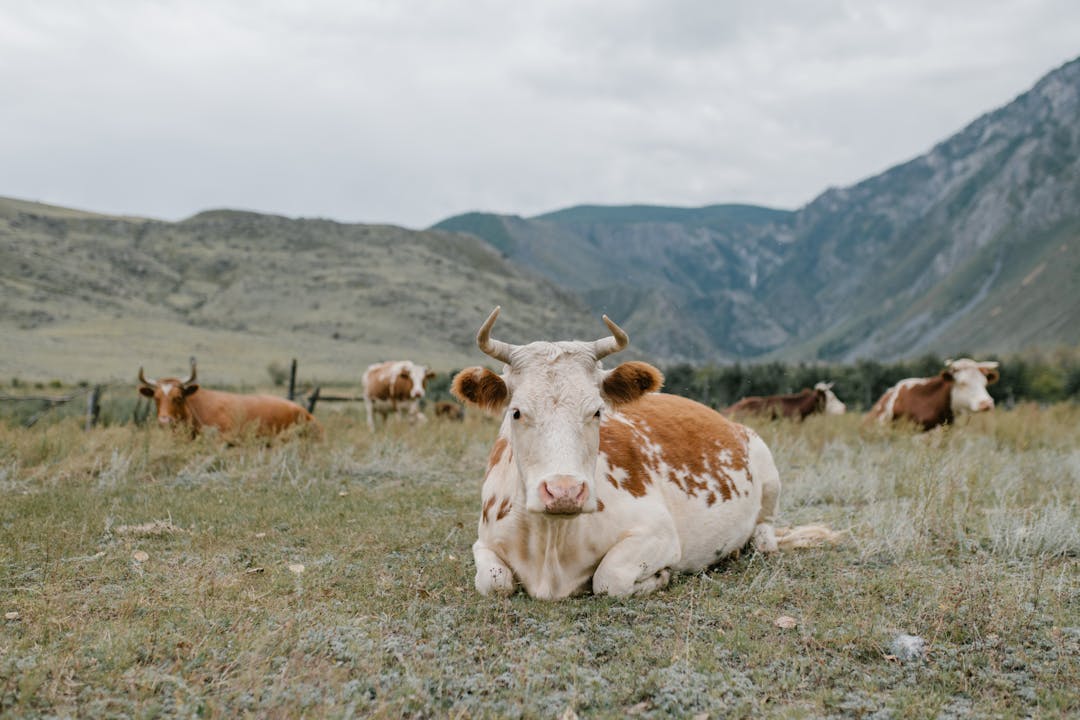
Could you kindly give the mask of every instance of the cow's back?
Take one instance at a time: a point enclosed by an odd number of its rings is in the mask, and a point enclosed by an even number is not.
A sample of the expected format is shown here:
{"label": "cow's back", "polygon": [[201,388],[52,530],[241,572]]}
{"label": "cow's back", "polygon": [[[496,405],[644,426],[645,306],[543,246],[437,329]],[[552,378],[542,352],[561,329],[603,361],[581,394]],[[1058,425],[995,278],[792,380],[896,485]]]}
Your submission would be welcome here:
{"label": "cow's back", "polygon": [[224,433],[240,430],[249,425],[253,426],[259,435],[274,435],[294,424],[308,421],[321,431],[319,424],[309,412],[294,402],[273,395],[249,395],[202,389],[189,398],[189,405],[199,424],[212,426]]}
{"label": "cow's back", "polygon": [[674,569],[691,571],[705,567],[746,544],[758,520],[763,483],[778,483],[778,475],[768,448],[752,430],[699,403],[679,396],[655,393],[623,407],[603,424],[600,435],[600,450],[605,460],[602,465],[605,476],[597,480],[635,496],[659,492],[672,515],[683,547],[683,558]]}

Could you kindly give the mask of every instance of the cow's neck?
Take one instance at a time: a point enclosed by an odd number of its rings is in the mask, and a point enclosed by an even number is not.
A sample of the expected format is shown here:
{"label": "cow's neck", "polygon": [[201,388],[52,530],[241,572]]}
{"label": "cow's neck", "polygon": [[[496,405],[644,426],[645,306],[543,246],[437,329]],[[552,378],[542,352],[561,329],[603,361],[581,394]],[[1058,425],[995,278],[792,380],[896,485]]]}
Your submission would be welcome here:
{"label": "cow's neck", "polygon": [[514,486],[512,517],[507,519],[515,525],[511,535],[514,539],[510,562],[519,581],[525,585],[531,595],[543,598],[556,598],[579,593],[588,589],[591,577],[602,556],[592,557],[585,541],[587,526],[593,519],[591,514],[568,517],[558,517],[526,511],[524,485],[512,463],[506,477]]}

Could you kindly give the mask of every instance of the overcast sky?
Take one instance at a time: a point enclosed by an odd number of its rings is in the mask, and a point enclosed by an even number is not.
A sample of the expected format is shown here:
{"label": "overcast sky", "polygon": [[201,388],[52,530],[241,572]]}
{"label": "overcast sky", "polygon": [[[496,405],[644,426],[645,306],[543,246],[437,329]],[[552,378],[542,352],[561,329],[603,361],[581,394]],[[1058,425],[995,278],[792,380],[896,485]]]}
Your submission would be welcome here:
{"label": "overcast sky", "polygon": [[1080,54],[1080,3],[1075,0],[889,0],[739,2],[606,0],[347,0],[138,2],[118,0],[0,0],[0,194],[104,212],[180,219],[207,208],[229,207],[300,216],[423,227],[461,211],[482,210],[529,215],[581,203],[699,205],[734,201],[796,209],[830,186],[847,186],[922,153],[981,114],[1012,100],[1047,72]]}

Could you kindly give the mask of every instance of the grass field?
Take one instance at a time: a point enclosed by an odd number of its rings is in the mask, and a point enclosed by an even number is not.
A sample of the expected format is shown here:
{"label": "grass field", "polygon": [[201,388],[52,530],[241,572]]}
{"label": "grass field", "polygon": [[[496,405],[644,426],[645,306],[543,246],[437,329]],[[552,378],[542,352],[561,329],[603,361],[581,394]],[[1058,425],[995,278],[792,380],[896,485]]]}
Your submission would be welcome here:
{"label": "grass field", "polygon": [[[480,479],[496,424],[487,418],[367,431],[358,409],[324,414],[325,442],[224,447],[211,437],[188,443],[155,429],[121,425],[84,432],[78,418],[27,429],[0,425],[0,687],[0,715],[106,717],[713,717],[1059,717],[1080,714],[1080,408],[1022,406],[928,435],[863,429],[857,416],[757,425],[774,451],[785,485],[780,512],[785,523],[827,522],[851,532],[841,545],[763,557],[749,551],[706,574],[682,577],[650,597],[621,600],[588,596],[558,603],[479,597],[471,585]],[[927,643],[924,657],[903,662],[889,648],[897,633],[917,634]],[[795,618],[794,628],[777,626],[780,616]]]}

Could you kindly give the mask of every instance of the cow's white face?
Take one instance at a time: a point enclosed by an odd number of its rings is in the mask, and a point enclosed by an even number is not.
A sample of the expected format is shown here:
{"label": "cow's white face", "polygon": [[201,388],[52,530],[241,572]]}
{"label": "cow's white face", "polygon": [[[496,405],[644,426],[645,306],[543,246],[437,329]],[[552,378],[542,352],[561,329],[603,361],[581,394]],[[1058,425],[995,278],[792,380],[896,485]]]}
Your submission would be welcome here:
{"label": "cow's white face", "polygon": [[953,382],[950,399],[952,411],[956,414],[985,412],[994,409],[994,402],[986,387],[998,380],[997,362],[977,362],[966,358],[949,362],[945,375],[952,378]]}
{"label": "cow's white face", "polygon": [[424,366],[410,363],[403,368],[402,374],[408,376],[409,390],[409,397],[413,399],[422,398],[425,393],[425,387],[427,380],[434,376],[434,373],[429,370]]}
{"label": "cow's white face", "polygon": [[595,476],[599,447],[601,422],[605,412],[659,388],[663,378],[660,372],[646,363],[628,362],[606,372],[595,358],[588,342],[535,342],[515,347],[501,377],[484,368],[467,368],[455,377],[452,390],[459,399],[486,409],[505,411],[504,427],[508,426],[513,460],[524,487],[526,510],[554,515],[573,515],[597,511]]}
{"label": "cow's white face", "polygon": [[534,343],[519,349],[521,360],[508,367],[503,378],[509,392],[507,415],[513,459],[525,484],[527,511],[570,514],[594,512],[597,507],[594,475],[598,456],[600,423],[603,415],[611,406],[601,393],[603,374],[600,364],[574,343]]}
{"label": "cow's white face", "polygon": [[833,383],[828,383],[820,382],[815,385],[815,389],[824,393],[825,399],[825,405],[824,412],[828,415],[843,415],[846,411],[846,406],[831,390]]}

